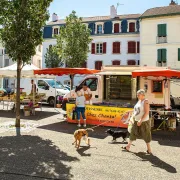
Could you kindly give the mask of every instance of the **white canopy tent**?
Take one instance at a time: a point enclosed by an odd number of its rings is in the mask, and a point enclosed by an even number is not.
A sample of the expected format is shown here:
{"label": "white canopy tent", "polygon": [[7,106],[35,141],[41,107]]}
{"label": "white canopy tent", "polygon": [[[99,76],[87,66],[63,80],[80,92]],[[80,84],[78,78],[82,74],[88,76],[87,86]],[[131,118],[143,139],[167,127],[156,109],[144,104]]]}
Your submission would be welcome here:
{"label": "white canopy tent", "polygon": [[[34,70],[36,70],[40,69],[32,64],[27,64],[23,66],[21,73],[21,78],[50,78],[54,79],[56,77],[53,75],[34,75]],[[17,63],[14,64],[7,67],[1,68],[0,69],[0,78],[7,77],[12,78],[16,78],[17,76]]]}

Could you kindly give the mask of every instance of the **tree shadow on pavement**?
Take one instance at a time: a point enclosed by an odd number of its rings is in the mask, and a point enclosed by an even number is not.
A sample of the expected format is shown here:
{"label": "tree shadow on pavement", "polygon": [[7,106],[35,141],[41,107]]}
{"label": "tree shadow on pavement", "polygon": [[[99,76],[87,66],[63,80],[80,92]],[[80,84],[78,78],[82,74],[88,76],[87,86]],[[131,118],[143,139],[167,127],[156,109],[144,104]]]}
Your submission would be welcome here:
{"label": "tree shadow on pavement", "polygon": [[141,158],[142,161],[149,161],[152,165],[152,166],[160,168],[165,170],[170,173],[177,173],[176,168],[165,162],[157,157],[157,156],[145,154],[145,153],[140,152],[138,153],[132,153],[134,154],[138,157]]}
{"label": "tree shadow on pavement", "polygon": [[72,157],[67,155],[66,153],[62,151],[49,140],[45,140],[39,137],[26,135],[27,136],[14,136],[0,137],[0,179],[19,179],[17,180],[24,179],[28,180],[33,179],[69,179],[73,178],[73,176],[70,171],[71,171],[71,167],[67,165],[67,162],[80,161],[76,157]]}
{"label": "tree shadow on pavement", "polygon": [[[74,134],[75,130],[77,130],[78,129],[77,124],[75,124],[67,123],[66,121],[62,121],[60,122],[51,124],[40,126],[37,128],[44,129],[53,131],[62,132],[60,133]],[[92,133],[92,131],[88,131],[89,136],[95,138],[100,139],[104,139],[108,136],[105,132],[107,129],[107,127],[97,127],[97,129],[96,127]],[[86,127],[89,128],[94,127],[89,125]],[[83,128],[85,127],[82,127],[79,129]]]}
{"label": "tree shadow on pavement", "polygon": [[[36,111],[36,114],[34,115],[28,116],[24,116],[24,112],[22,111],[20,111],[21,115],[20,113],[22,119],[25,120],[41,120],[46,118],[51,117],[58,114],[57,112],[41,111]],[[15,118],[16,116],[15,112],[11,111],[8,111],[0,110],[1,117],[0,118]]]}

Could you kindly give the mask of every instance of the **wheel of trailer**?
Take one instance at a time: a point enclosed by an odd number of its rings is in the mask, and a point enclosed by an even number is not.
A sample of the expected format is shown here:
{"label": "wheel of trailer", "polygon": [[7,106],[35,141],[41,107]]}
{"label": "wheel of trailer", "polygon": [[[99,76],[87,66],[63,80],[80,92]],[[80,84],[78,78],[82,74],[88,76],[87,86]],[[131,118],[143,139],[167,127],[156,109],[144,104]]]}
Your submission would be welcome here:
{"label": "wheel of trailer", "polygon": [[55,103],[55,98],[54,97],[50,97],[48,101],[49,105],[53,107]]}

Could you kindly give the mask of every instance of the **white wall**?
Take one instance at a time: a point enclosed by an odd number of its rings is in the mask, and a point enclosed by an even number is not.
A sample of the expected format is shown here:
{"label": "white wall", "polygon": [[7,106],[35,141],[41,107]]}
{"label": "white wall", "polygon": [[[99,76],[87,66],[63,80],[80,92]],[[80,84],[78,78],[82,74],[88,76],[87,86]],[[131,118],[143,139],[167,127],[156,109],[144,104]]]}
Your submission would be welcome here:
{"label": "white wall", "polygon": [[[140,39],[140,47],[141,51],[140,58],[140,65],[143,66],[145,65],[150,66],[156,66],[157,58],[157,49],[166,48],[167,50],[167,66],[173,68],[179,68],[180,70],[180,61],[178,61],[178,48],[180,48],[180,16],[167,16],[165,17],[161,17],[141,20]],[[159,24],[167,24],[167,43],[163,43],[159,44],[156,43],[157,33],[157,25]]]}

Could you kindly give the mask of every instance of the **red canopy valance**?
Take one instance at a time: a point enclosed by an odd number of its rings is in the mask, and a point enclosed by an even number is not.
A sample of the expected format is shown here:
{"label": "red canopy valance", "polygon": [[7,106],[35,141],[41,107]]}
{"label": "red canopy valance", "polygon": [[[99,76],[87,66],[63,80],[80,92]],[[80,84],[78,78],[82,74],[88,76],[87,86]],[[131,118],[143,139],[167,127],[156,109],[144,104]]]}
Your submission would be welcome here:
{"label": "red canopy valance", "polygon": [[132,72],[132,76],[135,77],[141,76],[142,77],[152,76],[155,77],[160,77],[160,76],[169,78],[176,77],[180,77],[180,71],[176,70],[168,69],[160,69],[162,70],[156,69],[145,69],[147,70],[143,69],[145,70],[134,70],[136,71]]}
{"label": "red canopy valance", "polygon": [[34,74],[40,75],[44,74],[42,75],[54,75],[58,76],[67,75],[73,75],[80,74],[78,75],[87,74],[94,74],[100,72],[99,70],[90,69],[86,68],[48,68],[46,69],[34,70]]}

